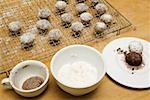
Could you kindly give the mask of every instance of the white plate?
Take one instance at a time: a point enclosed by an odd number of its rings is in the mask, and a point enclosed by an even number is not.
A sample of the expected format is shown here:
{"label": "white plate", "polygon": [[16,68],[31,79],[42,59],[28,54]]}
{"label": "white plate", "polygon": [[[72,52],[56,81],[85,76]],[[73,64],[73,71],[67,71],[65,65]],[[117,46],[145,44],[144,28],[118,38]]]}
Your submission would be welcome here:
{"label": "white plate", "polygon": [[[107,68],[107,73],[112,79],[121,84],[128,87],[135,88],[149,88],[150,86],[150,53],[150,46],[149,42],[146,41],[141,39],[129,37],[127,38],[120,38],[115,40],[111,42],[104,48],[103,52],[103,56],[105,64],[105,65]],[[124,49],[122,50],[128,49],[129,42],[133,41],[134,40],[140,41],[143,45],[143,57],[145,65],[144,67],[138,70],[134,71],[134,73],[133,75],[133,71],[129,70],[127,67],[125,62],[123,61],[124,57],[122,57],[116,52],[117,48],[119,48]]]}

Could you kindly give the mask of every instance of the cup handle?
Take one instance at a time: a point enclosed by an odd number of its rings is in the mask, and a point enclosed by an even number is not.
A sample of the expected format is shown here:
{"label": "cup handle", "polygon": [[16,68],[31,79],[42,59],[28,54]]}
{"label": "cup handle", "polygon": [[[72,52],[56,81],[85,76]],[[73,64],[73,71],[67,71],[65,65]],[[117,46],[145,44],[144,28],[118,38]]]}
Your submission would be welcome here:
{"label": "cup handle", "polygon": [[4,88],[8,89],[12,89],[12,86],[11,86],[9,78],[5,78],[1,81],[1,85],[2,84]]}

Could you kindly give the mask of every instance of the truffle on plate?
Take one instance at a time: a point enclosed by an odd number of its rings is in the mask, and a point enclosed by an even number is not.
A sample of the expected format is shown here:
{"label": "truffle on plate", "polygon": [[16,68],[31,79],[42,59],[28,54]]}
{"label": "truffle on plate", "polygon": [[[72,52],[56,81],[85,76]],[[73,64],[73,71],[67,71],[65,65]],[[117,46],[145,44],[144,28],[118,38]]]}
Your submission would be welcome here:
{"label": "truffle on plate", "polygon": [[87,0],[76,0],[77,3],[83,3]]}
{"label": "truffle on plate", "polygon": [[30,32],[26,33],[24,33],[20,38],[22,48],[28,50],[32,47],[33,47],[34,42],[35,38],[35,34],[34,34]]}
{"label": "truffle on plate", "polygon": [[95,29],[96,35],[101,36],[103,36],[103,30],[104,32],[107,28],[107,25],[103,22],[97,22],[94,29]]}
{"label": "truffle on plate", "polygon": [[36,26],[39,31],[40,34],[47,34],[48,30],[51,25],[48,20],[43,19],[38,21],[37,20]]}
{"label": "truffle on plate", "polygon": [[70,13],[65,13],[61,15],[62,24],[65,28],[69,28],[71,25],[72,20],[73,22],[73,15]]}
{"label": "truffle on plate", "polygon": [[71,28],[73,32],[72,36],[76,37],[75,38],[80,36],[80,34],[81,34],[84,27],[84,25],[80,22],[76,22],[72,23],[72,24]]}
{"label": "truffle on plate", "polygon": [[112,15],[108,14],[103,14],[100,18],[100,20],[107,24],[108,25],[110,25],[113,19]]}
{"label": "truffle on plate", "polygon": [[48,33],[49,37],[49,40],[51,45],[55,46],[59,44],[60,43],[60,39],[62,36],[62,32],[58,29],[53,29]]}
{"label": "truffle on plate", "polygon": [[129,52],[129,53],[125,55],[125,57],[126,63],[127,63],[131,66],[140,66],[142,63],[142,55],[138,53],[134,52]]}
{"label": "truffle on plate", "polygon": [[11,33],[11,35],[17,36],[20,35],[21,27],[21,23],[19,21],[16,21],[9,23],[8,27]]}
{"label": "truffle on plate", "polygon": [[141,42],[137,41],[131,41],[129,44],[129,51],[131,52],[142,53],[143,51],[143,44],[142,46]]}
{"label": "truffle on plate", "polygon": [[95,8],[94,7],[99,3],[99,0],[91,0],[91,7]]}
{"label": "truffle on plate", "polygon": [[85,12],[81,14],[80,17],[81,21],[83,24],[84,25],[87,27],[90,26],[90,22],[93,18],[93,17],[90,13],[86,12]]}
{"label": "truffle on plate", "polygon": [[76,9],[78,14],[79,15],[84,12],[85,12],[90,8],[84,3],[80,3],[76,5]]}
{"label": "truffle on plate", "polygon": [[58,13],[60,15],[64,13],[65,13],[65,9],[67,6],[67,5],[65,1],[57,1],[55,5],[57,11],[55,12]]}
{"label": "truffle on plate", "polygon": [[102,3],[98,3],[95,7],[95,8],[97,12],[96,16],[99,17],[103,14],[107,12],[108,9],[106,5]]}
{"label": "truffle on plate", "polygon": [[38,16],[42,19],[48,19],[51,15],[51,11],[50,10],[46,8],[41,8],[43,9],[39,9],[39,11]]}

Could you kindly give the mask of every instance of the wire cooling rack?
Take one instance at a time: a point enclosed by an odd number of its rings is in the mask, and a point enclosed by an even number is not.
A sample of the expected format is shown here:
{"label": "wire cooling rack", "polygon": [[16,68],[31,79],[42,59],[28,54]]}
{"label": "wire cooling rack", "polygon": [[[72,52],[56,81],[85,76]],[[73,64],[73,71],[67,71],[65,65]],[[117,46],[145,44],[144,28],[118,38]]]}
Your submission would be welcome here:
{"label": "wire cooling rack", "polygon": [[[75,44],[81,44],[93,41],[99,38],[100,40],[101,38],[93,36],[94,30],[94,25],[99,19],[95,17],[96,11],[91,8],[87,11],[93,14],[94,18],[91,23],[90,27],[84,29],[83,33],[79,38],[75,38],[71,36],[71,29],[69,28],[65,28],[61,26],[61,21],[60,16],[56,15],[56,10],[54,6],[57,0],[0,0],[0,74],[8,72],[12,68],[19,62],[24,60],[31,59],[42,60],[52,55],[57,51],[62,48],[68,45]],[[46,36],[42,36],[38,34],[36,34],[36,38],[34,47],[31,50],[27,51],[21,49],[21,44],[19,39],[19,35],[18,37],[14,37],[10,36],[10,33],[8,28],[8,24],[13,21],[20,21],[22,24],[22,33],[24,33],[30,31],[36,31],[35,26],[36,22],[40,19],[37,17],[38,9],[40,9],[41,8],[47,8],[51,10],[52,14],[51,18],[50,19],[53,26],[53,28],[58,28],[63,32],[63,36],[59,45],[55,46],[51,46],[48,42],[48,38],[46,34]],[[126,29],[131,26],[131,23],[121,14],[112,6],[106,1],[102,0],[99,1],[104,3],[108,6],[109,10],[108,12],[113,16],[113,23],[104,33],[103,37],[105,37],[109,35],[110,34],[120,34],[121,30]],[[69,3],[66,9],[66,12],[71,12],[74,16],[74,22],[76,21],[80,21],[79,17],[77,16],[75,8],[76,3],[75,0],[69,0]],[[90,6],[91,4],[91,0],[86,0],[86,4]]]}

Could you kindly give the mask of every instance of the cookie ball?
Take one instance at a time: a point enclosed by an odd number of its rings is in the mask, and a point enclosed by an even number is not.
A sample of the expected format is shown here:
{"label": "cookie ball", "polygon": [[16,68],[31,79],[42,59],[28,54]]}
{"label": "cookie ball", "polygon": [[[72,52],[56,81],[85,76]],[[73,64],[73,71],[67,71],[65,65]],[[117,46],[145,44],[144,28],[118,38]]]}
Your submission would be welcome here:
{"label": "cookie ball", "polygon": [[62,34],[62,32],[58,29],[53,29],[48,33],[50,40],[59,40],[61,38]]}
{"label": "cookie ball", "polygon": [[143,46],[141,42],[137,41],[131,41],[129,44],[129,51],[138,53],[142,53],[143,51]]}
{"label": "cookie ball", "polygon": [[89,21],[93,19],[93,17],[90,13],[86,12],[82,13],[80,16],[81,20],[88,22]]}
{"label": "cookie ball", "polygon": [[51,16],[51,11],[50,10],[46,8],[43,8],[39,10],[38,16],[43,19],[46,19]]}
{"label": "cookie ball", "polygon": [[108,9],[106,5],[102,3],[98,3],[95,7],[96,10],[99,15],[101,15],[107,12]]}
{"label": "cookie ball", "polygon": [[99,33],[100,32],[102,32],[106,30],[107,29],[107,25],[103,22],[97,22],[95,26],[95,31]]}
{"label": "cookie ball", "polygon": [[80,3],[76,5],[76,9],[79,14],[80,14],[87,11],[89,8],[85,3]]}
{"label": "cookie ball", "polygon": [[103,14],[100,18],[100,20],[106,23],[107,24],[112,24],[110,23],[114,20],[113,19],[112,15],[108,14]]}
{"label": "cookie ball", "polygon": [[76,22],[72,23],[71,29],[75,32],[81,32],[83,30],[84,26],[81,22]]}
{"label": "cookie ball", "polygon": [[85,12],[81,14],[80,17],[81,21],[85,27],[89,27],[91,25],[90,21],[94,18],[93,17],[90,13],[86,12]]}
{"label": "cookie ball", "polygon": [[19,21],[15,21],[10,23],[9,24],[8,26],[10,31],[15,32],[22,30],[21,29],[21,23]]}
{"label": "cookie ball", "polygon": [[57,1],[55,5],[56,8],[60,10],[64,10],[65,9],[67,5],[65,1]]}
{"label": "cookie ball", "polygon": [[20,38],[21,43],[25,44],[29,44],[33,42],[35,39],[35,35],[33,33],[29,32],[28,33],[24,33]]}
{"label": "cookie ball", "polygon": [[142,55],[138,53],[134,52],[129,52],[131,53],[126,54],[125,59],[128,64],[132,66],[140,66],[142,63]]}
{"label": "cookie ball", "polygon": [[51,25],[49,21],[44,19],[37,21],[36,26],[38,29],[43,30],[47,30]]}
{"label": "cookie ball", "polygon": [[61,15],[61,20],[64,22],[71,23],[73,19],[73,15],[70,13],[65,13]]}

